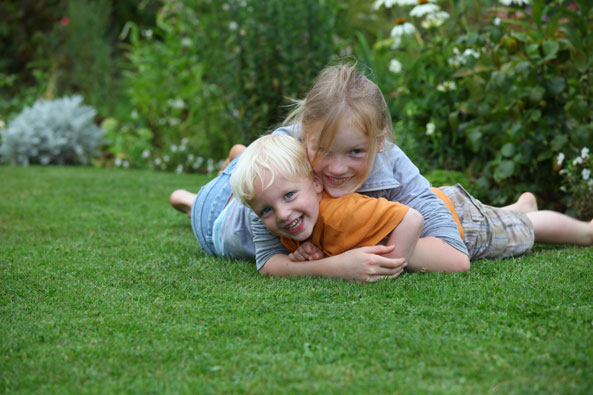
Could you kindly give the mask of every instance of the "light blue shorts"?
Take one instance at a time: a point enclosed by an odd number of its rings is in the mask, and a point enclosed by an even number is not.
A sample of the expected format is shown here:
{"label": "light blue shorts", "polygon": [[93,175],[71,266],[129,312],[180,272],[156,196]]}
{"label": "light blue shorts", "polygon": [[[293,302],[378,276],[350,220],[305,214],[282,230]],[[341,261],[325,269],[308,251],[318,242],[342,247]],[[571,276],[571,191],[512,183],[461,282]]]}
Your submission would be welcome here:
{"label": "light blue shorts", "polygon": [[215,246],[213,240],[213,230],[215,222],[227,204],[232,194],[230,183],[230,177],[238,159],[238,156],[228,165],[222,173],[200,189],[191,210],[191,221],[192,229],[202,249],[210,255],[217,255]]}

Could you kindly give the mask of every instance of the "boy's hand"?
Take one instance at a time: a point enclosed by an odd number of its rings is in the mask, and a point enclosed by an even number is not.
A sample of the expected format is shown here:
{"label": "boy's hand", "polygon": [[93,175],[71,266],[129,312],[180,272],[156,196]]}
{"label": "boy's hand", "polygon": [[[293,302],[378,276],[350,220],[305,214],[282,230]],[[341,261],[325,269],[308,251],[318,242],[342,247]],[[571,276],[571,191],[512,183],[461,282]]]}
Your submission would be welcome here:
{"label": "boy's hand", "polygon": [[300,262],[316,260],[324,258],[323,252],[316,246],[312,242],[307,241],[302,244],[298,249],[289,255],[290,260],[294,262]]}

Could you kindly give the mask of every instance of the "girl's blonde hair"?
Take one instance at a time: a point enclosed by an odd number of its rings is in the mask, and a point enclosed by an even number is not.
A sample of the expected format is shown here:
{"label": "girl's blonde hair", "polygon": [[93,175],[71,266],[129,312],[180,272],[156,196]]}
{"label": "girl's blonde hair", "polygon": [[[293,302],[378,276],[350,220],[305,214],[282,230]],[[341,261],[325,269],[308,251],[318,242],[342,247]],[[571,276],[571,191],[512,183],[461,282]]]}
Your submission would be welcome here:
{"label": "girl's blonde hair", "polygon": [[[368,163],[373,163],[379,146],[385,138],[392,140],[393,130],[391,117],[385,100],[378,86],[356,70],[356,65],[348,65],[342,64],[325,68],[318,77],[316,82],[304,100],[296,102],[296,107],[287,118],[284,124],[302,124],[302,139],[306,143],[313,137],[317,137],[317,152],[321,157],[313,158],[313,165],[325,155],[333,142],[340,127],[350,124],[369,136],[369,148]],[[312,126],[315,122],[321,126],[319,136],[312,136]]]}
{"label": "girl's blonde hair", "polygon": [[[269,188],[274,182],[275,176],[279,174],[288,180],[292,181],[304,178],[313,178],[313,171],[307,156],[305,147],[295,138],[285,135],[265,135],[253,141],[241,155],[230,178],[230,183],[233,195],[245,205],[254,198],[256,180],[262,186],[262,190]],[[264,186],[264,178],[268,174],[272,176]]]}

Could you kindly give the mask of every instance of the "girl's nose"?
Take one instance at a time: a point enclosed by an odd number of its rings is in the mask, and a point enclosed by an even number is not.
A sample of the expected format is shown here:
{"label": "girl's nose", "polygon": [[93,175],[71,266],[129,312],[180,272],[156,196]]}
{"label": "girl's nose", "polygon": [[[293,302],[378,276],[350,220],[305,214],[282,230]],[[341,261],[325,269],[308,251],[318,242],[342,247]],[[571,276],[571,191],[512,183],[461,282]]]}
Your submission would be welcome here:
{"label": "girl's nose", "polygon": [[329,161],[328,166],[329,171],[334,175],[341,175],[347,172],[347,167],[344,162],[343,158],[334,155]]}

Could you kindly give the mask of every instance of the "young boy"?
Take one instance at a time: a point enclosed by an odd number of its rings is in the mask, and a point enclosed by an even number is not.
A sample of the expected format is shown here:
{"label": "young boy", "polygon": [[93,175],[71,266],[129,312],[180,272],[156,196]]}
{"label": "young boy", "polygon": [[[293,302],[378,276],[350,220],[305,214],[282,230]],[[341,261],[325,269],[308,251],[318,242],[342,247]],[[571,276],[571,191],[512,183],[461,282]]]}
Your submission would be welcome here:
{"label": "young boy", "polygon": [[231,189],[235,198],[251,208],[273,234],[279,236],[284,246],[293,253],[306,241],[310,241],[327,256],[333,256],[357,247],[372,246],[379,244],[394,245],[394,249],[388,256],[410,260],[423,227],[423,218],[419,212],[404,205],[381,198],[376,199],[354,193],[338,198],[333,198],[323,192],[323,185],[314,174],[304,146],[296,139],[283,135],[267,135],[255,140],[242,154],[230,178]]}

